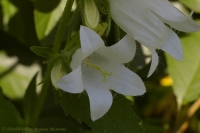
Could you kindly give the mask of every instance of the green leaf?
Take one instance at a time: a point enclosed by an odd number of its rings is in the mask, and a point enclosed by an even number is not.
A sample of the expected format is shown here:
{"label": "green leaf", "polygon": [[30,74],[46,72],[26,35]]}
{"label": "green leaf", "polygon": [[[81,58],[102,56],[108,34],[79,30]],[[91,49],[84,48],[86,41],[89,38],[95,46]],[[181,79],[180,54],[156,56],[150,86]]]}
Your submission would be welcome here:
{"label": "green leaf", "polygon": [[31,1],[23,0],[1,0],[0,3],[1,6],[2,4],[3,25],[3,30],[7,32],[7,33],[15,38],[21,43],[24,45],[28,46],[39,45],[39,42],[37,38],[34,26],[33,11],[33,5]]}
{"label": "green leaf", "polygon": [[190,8],[190,9],[195,11],[196,12],[200,13],[200,1],[198,0],[178,0],[181,2],[186,6]]}
{"label": "green leaf", "polygon": [[62,14],[64,7],[65,4],[67,0],[36,0],[35,3],[34,17],[35,21],[35,26],[37,35],[39,39],[40,40],[44,39],[51,31],[56,25]]}
{"label": "green leaf", "polygon": [[[35,64],[35,63],[29,66],[26,66],[19,63],[18,58],[14,57],[11,58],[7,56],[4,52],[0,52],[0,86],[2,87],[4,95],[11,99],[19,99],[23,98],[24,95],[27,87],[33,76],[36,72],[41,71],[41,67],[37,64]],[[38,82],[41,81],[41,74],[39,75],[37,79]],[[41,87],[42,86],[37,86],[37,90],[38,92]]]}
{"label": "green leaf", "polygon": [[79,127],[72,122],[70,120],[55,116],[49,116],[47,117],[41,118],[38,123],[37,126],[39,128],[45,128],[49,129],[49,133],[51,130],[51,132],[56,133],[82,133],[79,129]]}
{"label": "green leaf", "polygon": [[0,4],[2,7],[3,18],[4,26],[7,27],[10,20],[17,12],[17,7],[14,6],[11,2],[7,0],[5,1],[1,0],[0,3]]}
{"label": "green leaf", "polygon": [[29,125],[31,121],[31,117],[33,113],[33,111],[35,107],[37,95],[36,90],[36,80],[37,74],[36,72],[35,76],[34,76],[29,84],[28,89],[27,87],[26,91],[23,101],[23,108],[25,120],[25,124],[28,126],[31,126]]}
{"label": "green leaf", "polygon": [[[0,87],[0,109],[1,107],[0,112],[0,127],[6,127],[4,128],[11,127],[18,127],[22,125],[23,125],[23,121],[20,115],[20,114],[16,108],[10,101],[5,99],[2,92],[2,90]],[[0,130],[1,132],[1,128]]]}
{"label": "green leaf", "polygon": [[84,121],[89,126],[90,126],[95,133],[105,133],[103,132],[112,133],[139,133],[143,133],[144,129],[141,127],[141,123],[140,119],[139,119],[128,105],[130,101],[129,101],[123,96],[119,95],[115,96],[113,104],[111,108],[107,114],[98,120],[94,122],[91,119],[90,114],[90,110],[88,96],[84,94],[78,95],[66,93],[61,93],[61,96],[59,92],[60,91],[55,91],[55,97],[58,102],[60,102],[61,106],[63,107],[66,114],[66,115],[70,114],[77,119],[80,123]]}
{"label": "green leaf", "polygon": [[57,55],[52,49],[48,47],[43,47],[33,46],[30,48],[31,50],[32,51],[37,55],[47,59],[52,59],[56,57]]}
{"label": "green leaf", "polygon": [[168,55],[167,56],[166,54],[169,73],[171,75],[174,82],[173,85],[173,90],[177,98],[178,105],[180,106],[183,104],[194,101],[199,95],[200,93],[200,88],[199,90],[200,84],[200,51],[199,53],[200,47],[199,43],[200,39],[200,32],[197,32],[181,38],[182,45],[184,53],[184,57],[182,62],[177,61]]}

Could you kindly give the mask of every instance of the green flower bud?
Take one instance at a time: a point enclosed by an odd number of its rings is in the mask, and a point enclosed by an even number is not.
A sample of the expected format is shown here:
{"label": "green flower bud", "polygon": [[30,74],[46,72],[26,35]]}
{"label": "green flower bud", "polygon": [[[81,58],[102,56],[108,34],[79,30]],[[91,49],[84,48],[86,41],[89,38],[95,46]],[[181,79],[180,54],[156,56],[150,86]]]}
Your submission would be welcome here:
{"label": "green flower bud", "polygon": [[85,0],[84,3],[85,8],[84,6],[84,12],[85,24],[90,28],[94,28],[98,25],[99,21],[99,12],[97,7],[94,1],[92,0]]}
{"label": "green flower bud", "polygon": [[62,65],[60,61],[59,60],[55,62],[51,72],[51,80],[53,85],[57,90],[58,88],[57,86],[56,83],[60,78],[66,74],[66,72],[62,69]]}

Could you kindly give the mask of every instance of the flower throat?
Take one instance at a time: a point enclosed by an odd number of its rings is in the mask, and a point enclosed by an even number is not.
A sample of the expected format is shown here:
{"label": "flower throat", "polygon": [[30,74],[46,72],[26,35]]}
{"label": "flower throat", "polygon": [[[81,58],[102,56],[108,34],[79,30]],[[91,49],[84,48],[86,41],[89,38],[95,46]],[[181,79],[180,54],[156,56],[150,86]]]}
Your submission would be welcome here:
{"label": "flower throat", "polygon": [[106,80],[106,76],[111,76],[114,74],[111,72],[109,73],[104,70],[96,65],[91,63],[89,58],[86,58],[88,59],[84,59],[86,60],[84,61],[86,65],[96,69],[101,72],[103,77],[102,81],[105,82]]}

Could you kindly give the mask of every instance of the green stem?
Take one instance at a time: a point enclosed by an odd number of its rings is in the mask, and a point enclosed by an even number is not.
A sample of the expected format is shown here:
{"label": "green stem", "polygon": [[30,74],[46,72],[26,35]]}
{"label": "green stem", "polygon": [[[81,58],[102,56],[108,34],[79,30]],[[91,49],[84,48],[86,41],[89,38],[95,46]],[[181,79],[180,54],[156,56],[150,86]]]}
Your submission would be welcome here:
{"label": "green stem", "polygon": [[50,80],[49,78],[50,74],[53,64],[50,64],[47,69],[44,79],[43,79],[44,81],[41,92],[40,93],[36,102],[35,107],[33,112],[32,117],[30,124],[31,127],[37,126],[36,125],[39,118],[39,116],[42,110],[44,102],[46,98],[47,93],[50,86],[51,81]]}
{"label": "green stem", "polygon": [[79,13],[80,8],[82,3],[81,2],[83,1],[78,1],[77,7],[76,8],[72,16],[71,15],[71,19],[74,19],[71,21],[74,21],[74,23],[73,23],[68,27],[68,31],[66,44],[64,50],[64,51],[68,51],[72,46],[74,44],[69,42],[71,42],[71,35],[74,28],[75,22],[77,22],[80,20],[77,20],[77,17]]}
{"label": "green stem", "polygon": [[[39,116],[42,110],[44,102],[45,101],[48,90],[50,88],[51,82],[49,76],[50,78],[50,75],[52,68],[54,64],[52,63],[48,65],[46,73],[44,78],[44,82],[42,88],[42,89],[38,97],[35,108],[34,108],[32,116],[32,120],[30,124],[30,126],[36,126],[37,122],[39,118]],[[57,54],[59,51],[60,47],[63,37],[67,24],[68,21],[70,16],[72,6],[74,2],[74,0],[68,0],[65,7],[63,14],[61,18],[55,39],[53,47],[53,49]]]}
{"label": "green stem", "polygon": [[62,41],[63,37],[67,24],[68,23],[71,12],[71,9],[74,2],[74,0],[68,0],[63,13],[59,26],[57,32],[56,37],[54,43],[53,50],[56,52],[58,52]]}
{"label": "green stem", "polygon": [[69,27],[68,30],[67,39],[66,44],[64,50],[64,51],[68,51],[72,46],[74,44],[70,43],[71,37],[72,27]]}
{"label": "green stem", "polygon": [[183,133],[185,129],[186,130],[188,127],[189,126],[183,126],[188,124],[187,123],[196,112],[200,107],[200,96],[190,107],[188,110],[186,115],[184,116],[186,117],[180,117],[178,122],[176,124],[174,130],[170,133]]}

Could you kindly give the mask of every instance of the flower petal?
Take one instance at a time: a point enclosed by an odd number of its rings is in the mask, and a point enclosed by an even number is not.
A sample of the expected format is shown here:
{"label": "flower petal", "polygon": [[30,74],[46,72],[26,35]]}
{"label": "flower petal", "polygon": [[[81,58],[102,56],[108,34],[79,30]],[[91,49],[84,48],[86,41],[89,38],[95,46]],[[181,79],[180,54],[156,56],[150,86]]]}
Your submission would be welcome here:
{"label": "flower petal", "polygon": [[188,16],[185,15],[181,12],[175,7],[167,0],[153,0],[152,5],[150,1],[149,4],[151,6],[152,6],[151,10],[152,10],[157,14],[158,14],[162,21],[168,24],[174,28],[180,31],[187,32],[192,32],[200,30],[200,25],[198,24],[194,21]]}
{"label": "flower petal", "polygon": [[[124,0],[116,0],[118,1],[109,0],[111,11],[111,16],[113,19],[120,27],[122,29],[128,34],[132,37],[137,40],[141,43],[146,45],[149,46],[160,49],[163,42],[166,38],[167,32],[166,28],[162,21],[156,16],[146,7],[145,7],[147,4],[146,0],[139,0],[135,1],[127,0],[125,3]],[[149,2],[152,3],[154,2]]]}
{"label": "flower petal", "polygon": [[81,47],[83,55],[83,59],[87,57],[93,53],[95,51],[103,47],[105,47],[104,43],[100,36],[97,33],[90,29],[84,26],[81,26],[80,31],[80,33]]}
{"label": "flower petal", "polygon": [[56,83],[57,86],[64,91],[72,93],[81,93],[83,90],[82,74],[81,70],[81,66],[79,66],[79,67],[70,73],[66,75],[59,79]]}
{"label": "flower petal", "polygon": [[76,69],[81,65],[83,58],[82,50],[81,49],[77,49],[75,53],[73,54],[72,59],[70,63],[70,66],[72,70],[75,70]]}
{"label": "flower petal", "polygon": [[[107,77],[107,84],[111,87],[109,88],[121,94],[134,96],[143,95],[146,91],[144,84],[140,77],[133,72],[128,69],[122,64],[120,65],[113,65],[112,68],[113,75]],[[104,68],[107,70],[109,69]]]}
{"label": "flower petal", "polygon": [[88,94],[90,102],[91,117],[93,121],[94,121],[102,117],[109,110],[112,104],[112,96],[111,92],[107,89],[103,89],[99,86],[95,86],[91,87],[88,87],[85,89]]}
{"label": "flower petal", "polygon": [[126,63],[130,62],[133,58],[135,54],[136,50],[136,45],[135,40],[131,37],[127,35],[125,36],[117,43],[109,47],[104,47],[100,49],[97,51],[96,52],[100,55],[104,57],[108,60],[112,62],[121,63]]}
{"label": "flower petal", "polygon": [[147,77],[150,77],[156,69],[158,65],[158,60],[159,60],[158,56],[156,52],[153,48],[149,47],[147,47],[150,51],[152,55],[152,59],[150,69]]}
{"label": "flower petal", "polygon": [[168,28],[168,36],[161,49],[166,52],[174,58],[180,61],[182,61],[183,55],[182,46],[178,36],[177,36],[175,32]]}
{"label": "flower petal", "polygon": [[102,81],[103,76],[101,75],[100,71],[97,70],[90,67],[83,69],[83,79],[84,87],[89,97],[90,103],[91,117],[93,121],[94,121],[102,117],[110,108],[112,104],[112,95],[105,83],[105,82]]}
{"label": "flower petal", "polygon": [[[106,83],[106,86],[115,91],[122,94],[135,96],[144,94],[146,91],[144,84],[140,77],[133,72],[128,69],[121,63],[122,64],[110,62],[109,60],[100,59],[92,62],[94,64],[98,66],[107,73],[109,73],[109,75],[106,75],[106,81],[103,83]],[[100,80],[99,82],[101,82]]]}

